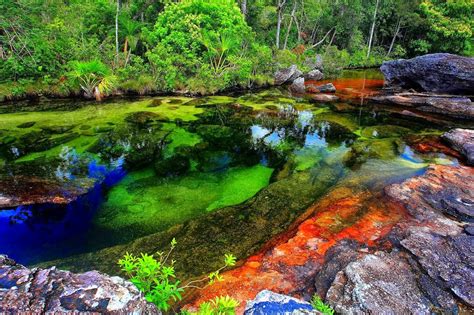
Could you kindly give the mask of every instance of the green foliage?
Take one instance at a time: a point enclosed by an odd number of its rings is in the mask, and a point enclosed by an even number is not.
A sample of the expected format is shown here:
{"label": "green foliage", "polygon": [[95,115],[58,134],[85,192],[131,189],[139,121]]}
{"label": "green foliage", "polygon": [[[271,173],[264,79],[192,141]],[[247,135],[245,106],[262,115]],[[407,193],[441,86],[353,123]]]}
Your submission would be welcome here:
{"label": "green foliage", "polygon": [[424,50],[435,51],[442,51],[458,53],[462,53],[470,48],[474,32],[474,21],[473,17],[474,7],[474,2],[470,0],[423,0],[420,7],[421,16],[425,19],[426,23],[427,33],[426,37],[430,42],[423,42]]}
{"label": "green foliage", "polygon": [[100,98],[100,94],[105,94],[113,90],[116,84],[116,77],[112,75],[110,69],[103,63],[97,60],[94,60],[86,62],[75,61],[71,62],[71,71],[69,74],[72,79],[77,81],[78,84],[85,93],[86,97],[91,97],[95,96]]}
{"label": "green foliage", "polygon": [[[157,76],[161,80],[159,84],[160,88],[168,90],[177,89],[190,89],[194,91],[202,90],[198,83],[211,84],[209,89],[214,92],[230,86],[249,83],[247,81],[256,70],[253,64],[259,64],[250,56],[261,50],[260,46],[253,43],[255,36],[251,29],[245,22],[235,2],[230,0],[185,0],[165,6],[165,10],[160,14],[153,29],[145,32],[148,44],[152,48],[147,54]],[[269,50],[262,49],[266,54],[264,60],[270,59],[271,55]]]}
{"label": "green foliage", "polygon": [[215,298],[210,301],[201,303],[197,312],[191,312],[185,311],[180,314],[184,315],[232,315],[236,314],[236,309],[239,305],[238,301],[228,296],[220,296]]}
{"label": "green foliage", "polygon": [[313,307],[315,309],[326,315],[334,315],[334,310],[328,305],[324,303],[320,297],[316,294],[315,294],[311,300],[311,304]]}
{"label": "green foliage", "polygon": [[[226,254],[223,267],[211,273],[206,278],[191,281],[181,287],[181,282],[176,278],[174,266],[175,262],[174,260],[169,261],[172,252],[177,245],[177,241],[173,238],[170,244],[171,246],[168,252],[160,252],[156,253],[157,258],[152,255],[142,253],[139,257],[128,253],[118,262],[123,272],[129,277],[131,282],[144,294],[146,300],[153,303],[160,309],[165,311],[169,309],[171,300],[177,301],[182,299],[182,293],[188,288],[199,288],[197,284],[206,282],[210,284],[216,281],[222,281],[221,271],[228,267],[234,266],[237,258],[231,254]],[[225,312],[235,308],[238,304],[236,301],[228,297],[217,298],[207,305],[203,306],[207,310],[211,310],[214,312],[204,314],[233,314]]]}

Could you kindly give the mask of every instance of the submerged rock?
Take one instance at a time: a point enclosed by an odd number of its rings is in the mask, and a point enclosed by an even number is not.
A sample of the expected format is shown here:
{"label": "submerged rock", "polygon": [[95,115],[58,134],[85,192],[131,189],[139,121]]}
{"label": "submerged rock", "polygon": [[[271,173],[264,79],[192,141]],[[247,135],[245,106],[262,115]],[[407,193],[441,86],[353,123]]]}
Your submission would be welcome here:
{"label": "submerged rock", "polygon": [[298,69],[296,65],[293,65],[288,68],[277,71],[274,76],[275,85],[282,85],[286,83],[290,83],[292,82],[303,75],[303,73]]}
{"label": "submerged rock", "polygon": [[335,102],[339,100],[339,97],[335,96],[336,95],[322,94],[311,94],[310,97],[310,101],[316,102],[327,103],[331,102]]}
{"label": "submerged rock", "polygon": [[17,263],[5,256],[0,255],[0,312],[11,313],[25,312],[32,313],[66,313],[79,312],[83,314],[98,313],[106,313],[162,314],[153,304],[149,303],[132,283],[119,277],[111,277],[96,271],[91,271],[81,274],[75,274],[68,271],[59,270],[54,267],[47,269],[34,268],[29,269]]}
{"label": "submerged rock", "polygon": [[323,314],[318,311],[314,310],[312,306],[308,302],[302,301],[292,297],[280,294],[268,290],[264,290],[257,294],[254,300],[248,302],[246,306],[244,314],[247,315],[255,315],[278,314],[295,314],[293,315],[302,314]]}
{"label": "submerged rock", "polygon": [[462,129],[457,128],[446,133],[442,136],[454,149],[461,153],[466,157],[468,164],[474,165],[474,130]]}
{"label": "submerged rock", "polygon": [[474,90],[474,58],[465,57],[443,53],[425,55],[407,60],[399,60],[384,62],[381,68],[385,78],[385,84],[390,87],[400,87],[406,89],[413,89],[420,91],[438,93],[461,94],[472,94]]}
{"label": "submerged rock", "polygon": [[306,90],[310,93],[335,93],[336,91],[336,87],[331,83],[326,83],[328,84],[319,85],[309,84],[310,85],[306,86]]}

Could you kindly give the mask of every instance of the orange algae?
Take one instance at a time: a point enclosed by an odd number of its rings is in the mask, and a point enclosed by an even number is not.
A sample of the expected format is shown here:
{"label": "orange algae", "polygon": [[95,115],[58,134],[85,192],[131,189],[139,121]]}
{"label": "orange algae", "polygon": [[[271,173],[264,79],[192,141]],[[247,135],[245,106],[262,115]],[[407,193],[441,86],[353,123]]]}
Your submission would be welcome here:
{"label": "orange algae", "polygon": [[302,290],[311,290],[302,278],[311,281],[318,269],[324,262],[324,256],[327,250],[343,239],[352,239],[370,246],[387,246],[382,240],[391,230],[393,226],[406,216],[406,212],[401,205],[387,202],[380,194],[375,195],[367,191],[355,192],[347,188],[336,188],[325,197],[306,211],[311,214],[294,229],[287,232],[278,238],[278,243],[268,246],[261,252],[246,259],[240,267],[224,273],[224,280],[210,285],[204,290],[195,293],[191,303],[187,307],[192,309],[201,303],[217,296],[228,295],[241,302],[237,313],[243,313],[247,301],[255,298],[256,294],[264,289],[272,290],[276,292],[295,295]]}

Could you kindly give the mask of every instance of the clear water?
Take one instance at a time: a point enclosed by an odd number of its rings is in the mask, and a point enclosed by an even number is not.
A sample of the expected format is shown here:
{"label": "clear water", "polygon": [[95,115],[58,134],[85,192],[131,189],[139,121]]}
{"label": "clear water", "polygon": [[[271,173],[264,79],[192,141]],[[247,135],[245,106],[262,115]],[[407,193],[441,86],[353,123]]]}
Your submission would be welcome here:
{"label": "clear water", "polygon": [[186,273],[190,268],[185,265],[194,264],[192,274],[210,269],[221,253],[231,251],[243,258],[290,225],[293,220],[327,190],[343,182],[373,189],[423,172],[428,163],[456,164],[457,160],[441,152],[420,153],[412,147],[428,139],[436,141],[441,133],[454,123],[435,125],[400,116],[397,110],[377,107],[360,99],[366,94],[376,92],[381,86],[380,75],[354,72],[335,82],[341,101],[333,104],[312,103],[307,98],[293,97],[282,89],[272,89],[241,95],[197,98],[163,97],[113,101],[98,104],[87,102],[42,102],[21,108],[14,105],[0,107],[0,199],[11,196],[13,182],[18,184],[15,194],[29,196],[40,186],[28,187],[22,184],[26,177],[57,184],[64,196],[76,188],[87,187],[88,192],[67,205],[49,203],[6,207],[0,211],[0,251],[25,264],[54,264],[77,270],[97,268],[114,273],[116,260],[127,250],[148,252],[163,249],[172,235],[185,245],[176,253],[183,260],[181,267]]}

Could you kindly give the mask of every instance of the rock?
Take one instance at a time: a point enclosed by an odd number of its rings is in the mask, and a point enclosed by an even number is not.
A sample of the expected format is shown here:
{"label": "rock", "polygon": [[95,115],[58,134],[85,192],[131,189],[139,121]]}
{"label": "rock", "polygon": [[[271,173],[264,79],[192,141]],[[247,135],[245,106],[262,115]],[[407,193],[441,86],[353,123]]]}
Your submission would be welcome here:
{"label": "rock", "polygon": [[429,92],[468,95],[473,93],[474,89],[474,58],[464,57],[443,53],[422,56],[407,60],[399,60],[384,62],[381,69],[385,77],[385,84],[390,87],[400,87],[406,89],[412,89]]}
{"label": "rock", "polygon": [[70,182],[62,182],[58,180],[49,179],[35,176],[22,176],[18,175],[12,178],[8,177],[4,178],[0,176],[0,209],[5,208],[12,208],[22,205],[43,204],[47,203],[60,204],[68,204],[88,192],[93,188],[96,181],[91,178],[78,178]]}
{"label": "rock", "polygon": [[359,260],[351,263],[336,275],[335,279],[326,296],[328,303],[334,308],[337,313],[346,314],[431,314],[433,305],[420,289],[417,282],[417,276],[403,254],[395,252],[391,253],[379,252],[367,255]]}
{"label": "rock", "polygon": [[327,83],[329,84],[319,85],[315,85],[311,84],[306,87],[308,93],[335,93],[336,91],[336,87],[331,83]]}
{"label": "rock", "polygon": [[34,122],[26,122],[19,125],[16,127],[19,128],[24,129],[29,128],[35,125],[37,123],[33,121]]}
{"label": "rock", "polygon": [[455,217],[459,220],[466,220],[471,222],[474,214],[474,169],[470,167],[460,166],[445,166],[438,165],[434,166],[430,166],[424,175],[409,179],[400,184],[394,184],[385,188],[385,193],[397,202],[404,204],[411,215],[420,222],[430,222],[432,231],[436,231],[439,235],[456,235],[460,233],[461,228],[457,226],[455,222],[446,218],[444,214]]}
{"label": "rock", "polygon": [[292,93],[299,94],[304,94],[305,92],[305,79],[302,77],[300,77],[293,81],[289,88]]}
{"label": "rock", "polygon": [[466,158],[469,165],[474,165],[474,130],[462,129],[457,128],[446,133],[442,136],[454,149],[463,154]]}
{"label": "rock", "polygon": [[298,69],[296,65],[293,65],[288,68],[277,71],[274,76],[275,85],[282,85],[286,83],[290,83],[294,81],[296,79],[302,76],[302,72]]}
{"label": "rock", "polygon": [[159,114],[154,113],[152,112],[143,111],[139,112],[135,112],[128,115],[124,120],[132,124],[141,125],[146,125],[152,122],[161,118]]}
{"label": "rock", "polygon": [[85,314],[98,313],[106,313],[162,314],[154,305],[146,301],[143,296],[132,283],[119,277],[111,277],[93,270],[82,274],[76,274],[66,271],[59,270],[54,267],[47,269],[29,269],[0,254],[0,312],[11,313],[25,312],[32,313],[66,313],[80,312]]}
{"label": "rock", "polygon": [[268,290],[264,290],[257,294],[254,300],[248,302],[246,306],[244,314],[247,315],[255,315],[278,314],[291,314],[295,315],[300,314],[322,314],[314,309],[309,303],[284,295],[275,293]]}
{"label": "rock", "polygon": [[430,277],[436,280],[441,279],[450,290],[466,303],[474,308],[474,236],[463,234],[455,236],[443,236],[428,232],[424,232],[421,228],[413,232],[400,243],[415,256],[417,260]]}
{"label": "rock", "polygon": [[369,96],[367,99],[378,103],[411,107],[424,112],[440,114],[456,118],[474,120],[474,106],[469,98],[465,97],[458,97],[438,95],[413,93],[399,93],[391,95],[387,95]]}
{"label": "rock", "polygon": [[316,274],[315,283],[316,293],[320,296],[326,296],[327,292],[339,271],[344,269],[348,264],[366,255],[360,251],[364,246],[353,240],[347,239],[341,241],[336,245],[328,250],[324,258],[324,264],[320,271]]}
{"label": "rock", "polygon": [[317,69],[315,69],[308,72],[308,73],[304,75],[304,78],[309,81],[319,81],[323,79],[324,77],[323,73],[319,70]]}
{"label": "rock", "polygon": [[339,97],[335,96],[336,95],[322,94],[311,94],[310,96],[309,94],[310,100],[310,101],[318,103],[324,103],[335,102],[339,100]]}

